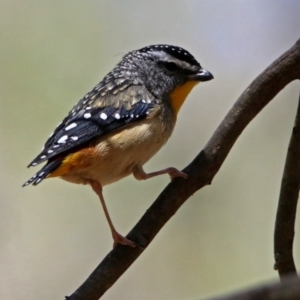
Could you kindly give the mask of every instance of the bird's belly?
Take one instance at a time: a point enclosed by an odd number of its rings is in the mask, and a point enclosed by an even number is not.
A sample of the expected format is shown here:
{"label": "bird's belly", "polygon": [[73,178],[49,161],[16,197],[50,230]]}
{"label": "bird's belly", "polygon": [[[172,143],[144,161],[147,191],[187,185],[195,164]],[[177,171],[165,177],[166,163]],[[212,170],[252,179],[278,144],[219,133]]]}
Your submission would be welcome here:
{"label": "bird's belly", "polygon": [[107,136],[102,138],[96,142],[90,155],[84,155],[85,162],[85,167],[74,168],[69,172],[60,177],[68,181],[76,183],[87,183],[89,179],[98,180],[102,186],[112,183],[125,177],[132,173],[132,168],[136,165],[142,166],[163,146],[171,134],[173,128],[164,128],[159,120],[154,121],[152,120],[148,122],[143,121],[139,124],[135,124],[119,132],[117,131]]}

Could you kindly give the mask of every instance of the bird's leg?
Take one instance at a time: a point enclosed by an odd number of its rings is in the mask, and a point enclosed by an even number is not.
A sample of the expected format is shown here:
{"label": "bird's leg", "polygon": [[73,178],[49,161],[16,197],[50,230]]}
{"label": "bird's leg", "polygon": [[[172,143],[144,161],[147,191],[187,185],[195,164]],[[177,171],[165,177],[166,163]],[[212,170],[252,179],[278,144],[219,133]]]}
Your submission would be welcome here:
{"label": "bird's leg", "polygon": [[173,179],[177,177],[180,177],[186,179],[188,178],[188,175],[186,173],[182,172],[177,169],[173,167],[170,167],[159,171],[148,173],[147,173],[143,170],[142,166],[136,165],[135,165],[132,170],[134,177],[138,180],[144,180],[160,175],[165,174],[169,174],[172,180]]}
{"label": "bird's leg", "polygon": [[118,244],[126,245],[128,246],[135,247],[136,245],[135,243],[123,236],[118,233],[115,228],[110,217],[108,210],[106,206],[102,191],[102,187],[100,183],[99,182],[94,180],[90,180],[90,184],[92,188],[98,196],[102,205],[104,212],[110,228],[114,242],[113,246],[115,247]]}

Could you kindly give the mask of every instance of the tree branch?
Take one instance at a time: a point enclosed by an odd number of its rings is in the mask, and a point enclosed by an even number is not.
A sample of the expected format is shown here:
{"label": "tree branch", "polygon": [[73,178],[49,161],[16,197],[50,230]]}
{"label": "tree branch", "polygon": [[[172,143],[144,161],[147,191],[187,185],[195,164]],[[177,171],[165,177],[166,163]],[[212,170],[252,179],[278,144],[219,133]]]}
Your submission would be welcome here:
{"label": "tree branch", "polygon": [[296,269],[293,257],[293,252],[294,230],[297,206],[300,184],[300,95],[295,122],[290,141],[285,165],[282,180],[275,226],[274,239],[274,248],[275,264],[274,268],[278,270],[281,281],[285,275],[296,274]]}
{"label": "tree branch", "polygon": [[131,240],[137,243],[140,247],[133,248],[120,245],[114,248],[104,259],[84,283],[67,299],[72,300],[95,300],[100,298],[117,280],[139,256],[165,224],[176,212],[187,199],[198,190],[204,186],[210,183],[224,161],[233,145],[244,129],[255,116],[271,101],[273,97],[289,83],[294,80],[300,78],[300,39],[294,46],[282,55],[273,63],[260,75],[255,79],[239,98],[215,132],[204,148],[198,155],[183,171],[187,173],[189,177],[187,180],[176,178],[166,187],[136,225],[130,232],[127,237]]}
{"label": "tree branch", "polygon": [[231,295],[211,298],[206,300],[255,300],[259,299],[268,300],[300,300],[300,281],[298,277],[288,277],[284,282],[280,283],[275,283],[267,284],[251,289],[247,290],[237,293]]}

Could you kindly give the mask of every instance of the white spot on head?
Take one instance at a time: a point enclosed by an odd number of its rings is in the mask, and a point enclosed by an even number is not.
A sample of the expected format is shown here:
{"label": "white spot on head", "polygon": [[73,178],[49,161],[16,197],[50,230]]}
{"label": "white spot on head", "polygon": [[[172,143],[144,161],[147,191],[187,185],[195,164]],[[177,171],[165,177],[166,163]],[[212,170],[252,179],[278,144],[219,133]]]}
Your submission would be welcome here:
{"label": "white spot on head", "polygon": [[101,119],[106,120],[107,118],[107,114],[105,113],[101,113],[100,116]]}
{"label": "white spot on head", "polygon": [[76,123],[72,123],[65,128],[66,131],[76,127],[78,125]]}
{"label": "white spot on head", "polygon": [[84,118],[88,119],[89,117],[90,119],[91,115],[90,113],[86,113],[82,116],[84,116]]}
{"label": "white spot on head", "polygon": [[73,136],[70,138],[74,141],[78,140],[78,137],[77,136]]}
{"label": "white spot on head", "polygon": [[65,143],[68,138],[68,135],[65,135],[61,137],[57,142],[58,143]]}
{"label": "white spot on head", "polygon": [[120,119],[120,117],[121,117],[119,113],[116,113],[115,116],[116,119]]}

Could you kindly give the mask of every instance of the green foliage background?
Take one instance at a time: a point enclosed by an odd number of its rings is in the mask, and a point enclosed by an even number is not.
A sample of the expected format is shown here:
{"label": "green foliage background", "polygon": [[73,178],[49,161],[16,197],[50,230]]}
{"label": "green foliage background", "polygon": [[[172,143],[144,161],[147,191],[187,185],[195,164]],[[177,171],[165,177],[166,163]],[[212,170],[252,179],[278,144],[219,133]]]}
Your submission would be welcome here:
{"label": "green foliage background", "polygon": [[[174,134],[162,151],[146,165],[147,172],[170,166],[185,167],[202,148],[239,95],[258,74],[300,37],[300,2],[296,0],[258,1],[217,0],[115,1],[36,1],[0,0],[0,206],[0,299],[18,299],[43,300],[61,299],[75,290],[111,248],[112,240],[98,200],[89,188],[70,184],[57,179],[47,180],[36,188],[20,186],[38,169],[26,169],[26,165],[37,155],[48,135],[77,101],[105,76],[127,51],[155,43],[167,43],[181,46],[189,50],[216,78],[212,81],[196,87],[181,110]],[[252,122],[239,139],[212,184],[194,195],[170,221],[138,260],[102,299],[197,299],[238,289],[278,277],[273,270],[273,229],[282,170],[299,94],[299,82],[289,86]],[[143,182],[128,178],[104,189],[111,214],[119,231],[126,234],[138,220],[169,180],[166,176]],[[300,265],[299,232],[296,229],[296,261]]]}

